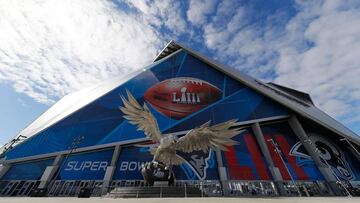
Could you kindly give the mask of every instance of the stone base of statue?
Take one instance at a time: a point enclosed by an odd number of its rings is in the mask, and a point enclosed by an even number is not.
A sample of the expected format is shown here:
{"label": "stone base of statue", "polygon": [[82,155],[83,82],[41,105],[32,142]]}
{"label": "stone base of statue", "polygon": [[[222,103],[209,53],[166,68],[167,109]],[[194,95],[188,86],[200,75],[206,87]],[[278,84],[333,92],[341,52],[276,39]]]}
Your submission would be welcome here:
{"label": "stone base of statue", "polygon": [[169,186],[169,181],[154,181],[154,182],[153,186],[156,187],[165,187]]}
{"label": "stone base of statue", "polygon": [[164,165],[163,163],[155,161],[151,161],[144,164],[141,169],[141,173],[144,179],[146,185],[153,186],[155,181],[157,182],[159,181],[163,182],[164,181],[168,182],[168,184],[169,186],[174,184],[174,176],[172,172],[170,172],[169,168]]}

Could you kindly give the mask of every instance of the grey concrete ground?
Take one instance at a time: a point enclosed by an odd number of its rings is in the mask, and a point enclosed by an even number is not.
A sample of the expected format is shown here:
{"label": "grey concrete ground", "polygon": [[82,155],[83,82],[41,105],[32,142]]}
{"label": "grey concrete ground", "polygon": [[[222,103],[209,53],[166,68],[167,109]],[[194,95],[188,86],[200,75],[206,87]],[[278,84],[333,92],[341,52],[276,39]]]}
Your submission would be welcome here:
{"label": "grey concrete ground", "polygon": [[83,199],[75,198],[35,198],[23,197],[25,198],[18,197],[14,198],[10,197],[4,197],[0,199],[0,203],[93,203],[97,202],[112,203],[176,203],[190,202],[195,203],[249,203],[269,203],[271,202],[276,203],[280,203],[284,202],[289,203],[305,203],[309,202],[322,203],[360,203],[360,197],[353,198],[341,197],[321,197],[301,198],[297,197],[287,198],[282,197],[276,198],[163,198],[161,199],[157,198],[135,199],[124,199],[120,198],[116,199],[112,198],[87,198]]}

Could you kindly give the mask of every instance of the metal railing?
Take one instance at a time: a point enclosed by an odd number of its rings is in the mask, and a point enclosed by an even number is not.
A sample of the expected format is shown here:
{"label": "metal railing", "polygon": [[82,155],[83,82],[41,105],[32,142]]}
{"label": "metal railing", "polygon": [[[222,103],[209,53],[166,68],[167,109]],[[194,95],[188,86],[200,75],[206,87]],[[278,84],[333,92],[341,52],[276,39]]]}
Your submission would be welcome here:
{"label": "metal railing", "polygon": [[69,181],[56,180],[49,184],[48,189],[47,196],[58,197],[77,197],[79,194],[81,189],[84,188],[89,188],[91,191],[91,196],[98,196],[98,197],[103,195],[103,181],[85,180],[75,180]]}
{"label": "metal railing", "polygon": [[107,187],[107,197],[119,198],[120,197],[131,197],[135,198],[146,197],[156,197],[160,198],[165,197],[201,197],[222,196],[222,192],[219,180],[217,181],[206,182],[200,181],[178,181],[172,186],[148,186],[142,181],[113,181],[110,186]]}
{"label": "metal railing", "polygon": [[[46,195],[53,197],[77,197],[80,193],[81,189],[87,188],[91,192],[91,196],[116,198],[127,197],[139,198],[144,197],[216,197],[224,196],[225,197],[252,197],[294,196],[298,196],[298,190],[300,190],[302,196],[346,196],[347,194],[343,187],[345,186],[352,196],[360,196],[360,181],[344,181],[340,184],[338,181],[330,183],[323,181],[295,181],[296,187],[292,181],[277,182],[269,181],[218,181],[214,180],[208,181],[176,181],[174,186],[148,186],[141,180],[116,180],[112,181],[108,184],[102,181],[86,180],[57,180],[52,182],[48,185]],[[37,188],[40,182],[36,180],[11,180],[7,181],[0,181],[0,196],[29,196],[33,190]],[[329,184],[332,184],[332,188],[337,188],[332,194]]]}

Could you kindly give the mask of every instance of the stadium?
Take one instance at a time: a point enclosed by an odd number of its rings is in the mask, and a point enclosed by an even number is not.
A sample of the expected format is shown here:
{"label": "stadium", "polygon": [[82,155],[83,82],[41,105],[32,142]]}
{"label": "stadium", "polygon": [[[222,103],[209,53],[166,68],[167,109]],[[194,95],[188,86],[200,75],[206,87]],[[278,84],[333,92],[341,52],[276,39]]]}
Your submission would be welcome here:
{"label": "stadium", "polygon": [[[326,114],[315,106],[309,94],[273,83],[265,83],[242,73],[235,69],[222,65],[172,40],[161,52],[150,65],[131,74],[112,79],[65,96],[25,128],[2,148],[0,175],[0,196],[103,196],[109,195],[178,196],[271,196],[360,196],[360,137]],[[176,151],[176,158],[180,163],[172,168],[174,175],[174,184],[168,187],[159,181],[158,185],[148,186],[144,181],[141,171],[142,165],[155,159],[150,149],[158,144],[124,114],[127,100],[144,107],[157,123],[159,134],[179,140],[194,129],[205,127],[217,126],[225,122],[231,122],[231,129],[236,128],[239,133],[231,138],[237,143],[221,149],[198,150],[200,146],[190,151]],[[202,145],[193,141],[192,145]]]}

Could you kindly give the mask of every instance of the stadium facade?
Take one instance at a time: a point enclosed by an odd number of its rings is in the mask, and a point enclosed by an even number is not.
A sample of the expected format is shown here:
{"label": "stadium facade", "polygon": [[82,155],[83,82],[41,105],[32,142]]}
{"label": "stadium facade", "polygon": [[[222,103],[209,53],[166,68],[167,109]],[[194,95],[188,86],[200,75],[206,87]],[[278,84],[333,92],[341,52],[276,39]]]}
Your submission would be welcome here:
{"label": "stadium facade", "polygon": [[[177,154],[185,163],[174,167],[176,185],[199,185],[201,190],[209,196],[214,195],[236,196],[241,195],[317,196],[338,195],[359,195],[360,175],[360,137],[326,114],[316,107],[308,94],[273,83],[265,83],[216,62],[172,40],[156,58],[152,64],[129,75],[109,80],[68,95],[56,103],[2,148],[0,178],[0,196],[26,196],[36,189],[46,189],[48,196],[69,196],[76,195],[82,187],[91,187],[94,195],[106,194],[114,188],[127,186],[142,187],[143,181],[140,171],[141,165],[153,159],[148,149],[155,144],[133,125],[128,122],[119,109],[123,104],[121,98],[129,90],[139,103],[147,103],[158,123],[161,133],[181,137],[190,130],[210,121],[212,125],[233,119],[238,119],[236,125],[244,130],[234,138],[239,144],[229,147],[227,151],[213,150]],[[169,86],[156,89],[160,82]]]}

